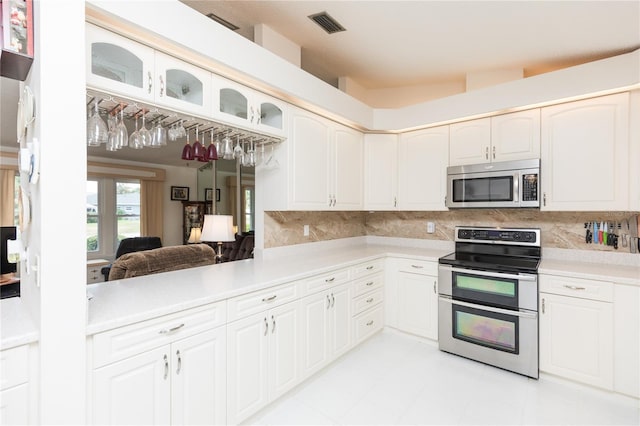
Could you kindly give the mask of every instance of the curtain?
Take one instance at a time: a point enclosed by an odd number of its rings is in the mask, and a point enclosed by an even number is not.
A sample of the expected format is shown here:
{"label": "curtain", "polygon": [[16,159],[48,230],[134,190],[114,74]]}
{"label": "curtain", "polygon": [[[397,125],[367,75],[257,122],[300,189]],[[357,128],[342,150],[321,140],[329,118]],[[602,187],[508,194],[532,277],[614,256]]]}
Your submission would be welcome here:
{"label": "curtain", "polygon": [[0,226],[14,226],[14,210],[15,204],[14,199],[15,184],[14,186],[16,171],[11,169],[0,169],[0,200],[3,200],[0,204]]}
{"label": "curtain", "polygon": [[141,180],[141,236],[157,236],[163,239],[163,216],[164,194],[164,182],[160,181]]}

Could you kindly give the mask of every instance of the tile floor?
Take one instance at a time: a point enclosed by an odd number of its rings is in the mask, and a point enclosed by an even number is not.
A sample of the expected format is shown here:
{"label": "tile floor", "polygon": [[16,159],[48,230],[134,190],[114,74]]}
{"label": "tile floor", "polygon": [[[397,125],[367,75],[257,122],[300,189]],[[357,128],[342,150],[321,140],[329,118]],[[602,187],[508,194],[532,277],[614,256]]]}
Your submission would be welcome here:
{"label": "tile floor", "polygon": [[326,368],[247,421],[247,424],[270,425],[442,424],[455,425],[558,425],[611,425],[615,424],[640,425],[640,407],[637,400],[544,376],[538,381],[439,351],[437,345],[390,330],[384,330]]}

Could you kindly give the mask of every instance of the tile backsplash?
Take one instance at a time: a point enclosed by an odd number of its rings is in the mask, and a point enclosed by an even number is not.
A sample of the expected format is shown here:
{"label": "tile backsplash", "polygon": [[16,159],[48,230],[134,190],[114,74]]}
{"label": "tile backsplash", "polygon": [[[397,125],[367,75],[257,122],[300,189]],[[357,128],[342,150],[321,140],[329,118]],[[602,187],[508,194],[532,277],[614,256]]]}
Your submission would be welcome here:
{"label": "tile backsplash", "polygon": [[[277,211],[265,212],[265,248],[269,248],[358,236],[381,236],[441,240],[453,240],[454,234],[453,230],[456,225],[475,226],[528,227],[541,228],[542,248],[558,248],[588,250],[615,251],[613,247],[585,243],[585,222],[598,221],[620,222],[638,212],[542,212],[536,209],[466,209],[441,212],[325,212]],[[427,233],[427,222],[433,222],[435,226],[435,233]],[[310,232],[308,237],[303,236],[303,225],[309,225]],[[618,252],[629,253],[629,249],[620,247]]]}

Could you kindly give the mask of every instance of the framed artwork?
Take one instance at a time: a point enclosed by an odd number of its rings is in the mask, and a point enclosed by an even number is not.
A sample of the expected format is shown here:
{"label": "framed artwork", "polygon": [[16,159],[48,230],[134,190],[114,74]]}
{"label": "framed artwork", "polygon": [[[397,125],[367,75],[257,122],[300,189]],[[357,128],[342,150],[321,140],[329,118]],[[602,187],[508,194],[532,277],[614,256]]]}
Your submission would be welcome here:
{"label": "framed artwork", "polygon": [[205,188],[205,201],[212,201],[213,199],[213,189],[211,188]]}
{"label": "framed artwork", "polygon": [[186,201],[190,200],[189,199],[189,187],[171,186],[171,200]]}

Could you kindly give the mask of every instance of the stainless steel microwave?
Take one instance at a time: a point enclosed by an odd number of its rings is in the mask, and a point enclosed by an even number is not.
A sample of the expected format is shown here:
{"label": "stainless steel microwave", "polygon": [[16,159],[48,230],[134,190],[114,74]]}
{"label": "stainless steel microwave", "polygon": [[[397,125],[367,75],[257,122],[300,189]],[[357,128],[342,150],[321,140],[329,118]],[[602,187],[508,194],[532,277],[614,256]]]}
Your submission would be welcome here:
{"label": "stainless steel microwave", "polygon": [[447,189],[446,206],[450,208],[499,208],[540,207],[539,191],[540,159],[501,162],[447,167]]}

